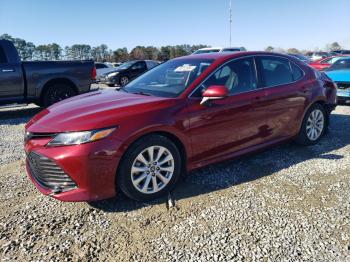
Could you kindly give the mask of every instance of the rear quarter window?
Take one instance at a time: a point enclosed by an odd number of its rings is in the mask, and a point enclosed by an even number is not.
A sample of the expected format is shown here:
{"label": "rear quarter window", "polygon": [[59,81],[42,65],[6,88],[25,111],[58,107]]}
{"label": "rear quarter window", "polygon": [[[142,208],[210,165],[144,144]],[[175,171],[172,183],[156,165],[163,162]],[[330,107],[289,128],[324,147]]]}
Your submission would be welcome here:
{"label": "rear quarter window", "polygon": [[104,64],[95,64],[96,69],[99,69],[106,68],[108,67]]}
{"label": "rear quarter window", "polygon": [[0,63],[7,63],[7,57],[6,59],[5,53],[2,47],[0,47]]}
{"label": "rear quarter window", "polygon": [[293,76],[293,80],[296,81],[302,78],[304,74],[304,73],[295,63],[291,61],[290,63],[292,71]]}

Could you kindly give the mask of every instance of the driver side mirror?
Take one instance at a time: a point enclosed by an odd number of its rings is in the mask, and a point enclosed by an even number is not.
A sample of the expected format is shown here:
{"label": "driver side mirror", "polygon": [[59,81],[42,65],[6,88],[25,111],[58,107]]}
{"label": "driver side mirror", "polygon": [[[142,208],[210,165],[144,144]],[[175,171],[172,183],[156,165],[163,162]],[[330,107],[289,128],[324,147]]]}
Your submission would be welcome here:
{"label": "driver side mirror", "polygon": [[205,105],[208,101],[212,100],[216,100],[225,98],[229,96],[229,91],[227,87],[222,85],[215,85],[208,87],[204,92],[202,96],[203,97],[200,103],[201,105]]}

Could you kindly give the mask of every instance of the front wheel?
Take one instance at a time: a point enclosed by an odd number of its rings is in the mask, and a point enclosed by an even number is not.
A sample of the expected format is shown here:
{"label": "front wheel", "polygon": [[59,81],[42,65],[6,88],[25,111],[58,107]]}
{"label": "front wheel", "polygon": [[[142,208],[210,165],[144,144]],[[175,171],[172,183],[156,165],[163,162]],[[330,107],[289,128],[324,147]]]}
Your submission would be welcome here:
{"label": "front wheel", "polygon": [[309,109],[305,115],[303,121],[301,128],[297,137],[296,142],[303,145],[312,145],[317,143],[321,138],[325,132],[327,128],[328,122],[328,117],[325,110],[323,106],[319,104],[313,104]]}
{"label": "front wheel", "polygon": [[119,187],[128,197],[140,201],[147,201],[157,198],[173,189],[180,176],[182,164],[180,154],[175,144],[164,136],[154,135],[150,135],[132,144],[125,154],[118,169],[117,178],[117,183]]}
{"label": "front wheel", "polygon": [[129,83],[129,78],[126,76],[122,76],[120,80],[120,86],[123,87]]}

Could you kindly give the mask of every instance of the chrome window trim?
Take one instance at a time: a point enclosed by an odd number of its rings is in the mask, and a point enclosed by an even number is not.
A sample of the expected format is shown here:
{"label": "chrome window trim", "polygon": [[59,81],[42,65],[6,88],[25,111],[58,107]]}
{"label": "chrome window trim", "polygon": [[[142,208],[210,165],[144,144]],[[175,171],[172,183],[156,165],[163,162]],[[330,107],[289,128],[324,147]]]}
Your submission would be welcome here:
{"label": "chrome window trim", "polygon": [[[198,84],[188,96],[188,98],[202,98],[200,97],[192,97],[192,96],[202,84],[218,71],[222,69],[225,65],[236,60],[252,57],[254,61],[255,72],[258,84],[258,88],[253,90],[238,93],[230,95],[229,97],[242,94],[270,88],[279,87],[285,85],[293,84],[303,79],[306,75],[305,71],[296,63],[288,58],[282,56],[270,54],[258,54],[256,55],[251,55],[235,58],[225,62],[225,63],[220,66],[206,77],[200,84]],[[260,78],[259,77],[258,70],[256,62],[256,58],[261,57],[267,57],[265,56],[288,59],[289,64],[291,69],[291,65],[290,64],[291,62],[295,65],[302,71],[303,75],[302,77],[297,80],[284,84],[265,87],[259,87],[259,82]],[[291,71],[292,75],[293,73],[292,69]]]}

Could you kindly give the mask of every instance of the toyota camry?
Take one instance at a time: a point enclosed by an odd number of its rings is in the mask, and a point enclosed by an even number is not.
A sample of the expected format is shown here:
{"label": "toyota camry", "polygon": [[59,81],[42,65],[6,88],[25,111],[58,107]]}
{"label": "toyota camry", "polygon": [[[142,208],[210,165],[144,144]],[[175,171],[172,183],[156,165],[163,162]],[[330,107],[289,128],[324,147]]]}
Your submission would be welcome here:
{"label": "toyota camry", "polygon": [[114,197],[119,190],[131,198],[141,201],[145,201],[156,198],[174,188],[180,176],[194,169],[262,149],[287,140],[294,140],[301,145],[313,145],[321,139],[328,126],[330,112],[336,107],[336,86],[325,74],[318,72],[296,58],[282,54],[262,52],[237,52],[193,55],[170,60],[152,69],[129,83],[119,91],[111,90],[91,92],[59,102],[42,111],[27,123],[25,134],[26,167],[29,178],[42,193],[63,201],[90,201]]}

